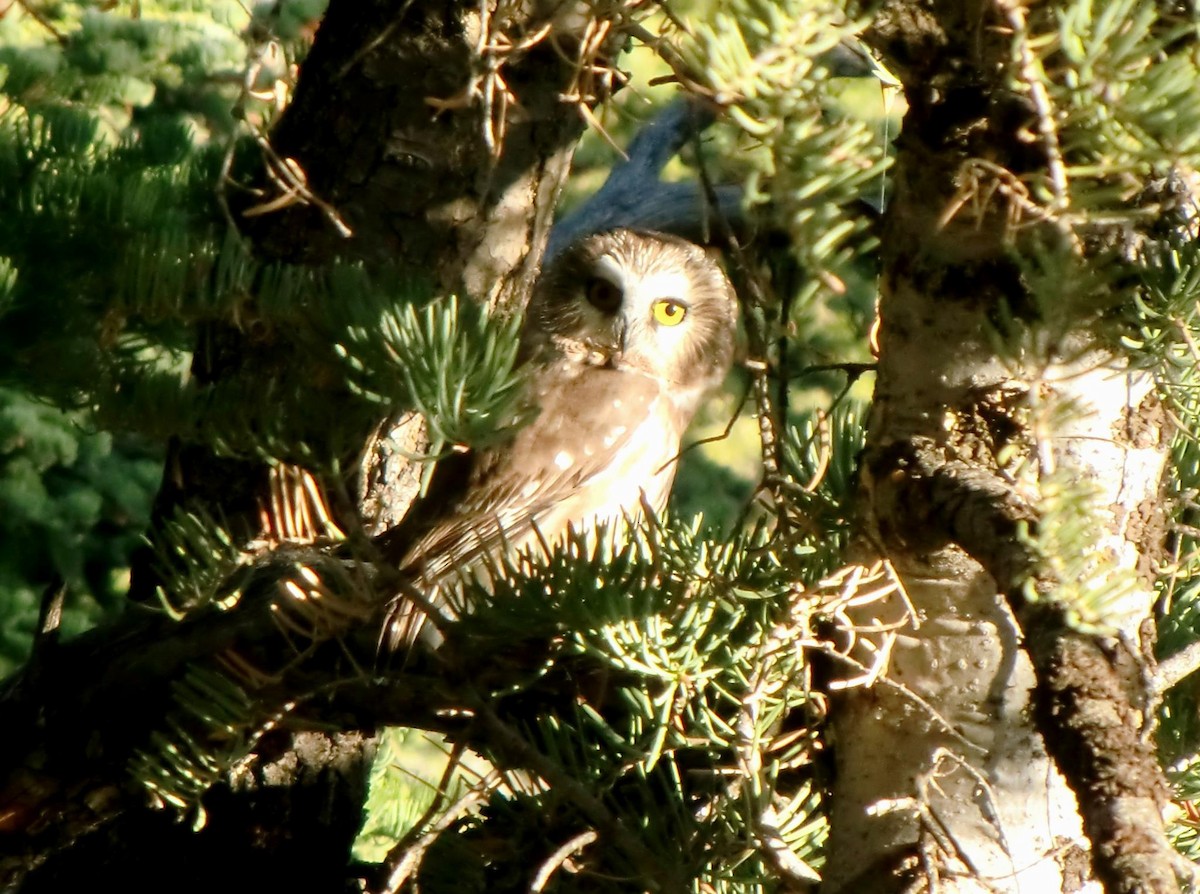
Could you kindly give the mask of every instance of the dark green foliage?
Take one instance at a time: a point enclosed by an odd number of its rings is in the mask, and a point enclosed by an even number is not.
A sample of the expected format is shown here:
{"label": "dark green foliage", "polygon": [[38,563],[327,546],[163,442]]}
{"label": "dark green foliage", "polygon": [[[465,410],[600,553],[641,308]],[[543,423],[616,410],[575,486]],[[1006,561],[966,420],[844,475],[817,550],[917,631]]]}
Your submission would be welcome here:
{"label": "dark green foliage", "polygon": [[[383,312],[370,319],[363,315],[371,310],[345,292],[338,306],[359,311],[357,319],[347,325],[336,349],[350,367],[352,391],[387,409],[403,403],[420,412],[429,422],[432,454],[454,445],[480,446],[520,421],[512,416],[521,378],[514,373],[520,321],[516,316],[492,321],[477,305],[450,300],[418,309],[414,306],[374,308]],[[452,379],[444,375],[449,369],[457,373]]]}
{"label": "dark green foliage", "polygon": [[187,323],[227,311],[227,306],[205,307],[201,296],[225,225],[215,197],[219,171],[235,123],[231,113],[247,48],[239,30],[249,21],[238,3],[223,2],[194,11],[173,3],[141,4],[141,16],[77,3],[55,3],[41,8],[46,25],[12,10],[0,21],[0,386],[0,523],[4,528],[0,597],[0,665],[7,668],[24,657],[42,590],[61,580],[68,592],[64,632],[72,633],[119,606],[131,553],[149,516],[149,505],[159,481],[163,436],[181,427],[164,422],[164,411],[180,399],[192,337]]}
{"label": "dark green foliage", "polygon": [[[251,751],[258,738],[272,726],[257,719],[254,703],[240,687],[223,674],[197,665],[189,669],[187,677],[172,684],[175,706],[145,750],[139,752],[131,762],[130,771],[145,787],[160,807],[171,806],[181,809],[197,809],[201,796]],[[208,733],[218,731],[222,734],[220,748],[214,748]],[[204,822],[200,812],[193,820],[198,829]]]}
{"label": "dark green foliage", "polygon": [[61,411],[8,388],[0,389],[0,675],[12,670],[26,655],[41,596],[48,589],[65,584],[70,594],[64,632],[70,634],[95,621],[102,612],[116,609],[127,585],[126,568],[148,517],[150,500],[158,486],[162,463],[158,456],[131,443],[115,444],[111,435],[86,429],[80,414]]}
{"label": "dark green foliage", "polygon": [[[598,811],[627,831],[659,862],[656,878],[704,878],[721,890],[735,890],[771,876],[753,842],[764,805],[784,791],[781,830],[788,844],[814,861],[825,830],[804,773],[780,788],[775,784],[788,760],[807,763],[804,740],[775,752],[757,778],[745,779],[743,759],[774,739],[788,715],[809,703],[804,656],[793,640],[805,622],[792,613],[792,584],[811,560],[808,552],[782,552],[769,524],[763,522],[725,539],[706,538],[696,527],[644,525],[635,540],[618,547],[604,534],[597,541],[581,537],[549,556],[534,556],[493,571],[490,589],[468,584],[458,599],[467,616],[454,634],[485,654],[509,655],[520,641],[554,643],[551,651],[531,669],[524,685],[478,694],[477,711],[496,711],[497,723],[506,723],[506,701],[537,692],[543,681],[585,666],[597,684],[581,687],[594,695],[536,713],[532,723],[512,721],[512,732],[538,753],[543,764],[532,767],[550,786],[526,792],[497,790],[482,813],[457,827],[480,873],[529,873],[529,861],[546,860],[571,829],[596,828]],[[624,890],[612,878],[648,876],[638,848],[611,839],[601,848],[604,871],[588,875],[589,890]],[[429,850],[421,871],[437,878],[465,856],[456,850]],[[529,860],[495,859],[498,841],[528,843]],[[517,882],[496,880],[488,890],[510,890]],[[588,807],[577,791],[586,791],[599,807]]]}
{"label": "dark green foliage", "polygon": [[[409,750],[387,753],[403,773],[376,776],[369,833],[376,851],[407,826],[433,836],[420,871],[423,891],[526,889],[534,870],[574,833],[605,826],[623,830],[581,860],[603,870],[573,878],[561,869],[546,890],[617,891],[649,873],[705,891],[750,892],[779,884],[763,840],[773,835],[806,874],[820,864],[825,830],[813,767],[822,708],[809,686],[816,627],[836,601],[820,584],[842,564],[850,533],[865,412],[838,370],[803,379],[802,363],[867,359],[863,338],[874,300],[873,240],[858,200],[883,176],[887,146],[868,123],[838,114],[820,58],[853,30],[840,4],[742,1],[717,8],[682,46],[730,118],[716,143],[739,156],[720,172],[742,175],[767,232],[786,234],[785,245],[751,245],[772,258],[753,270],[776,294],[747,302],[753,352],[782,419],[778,477],[762,488],[728,461],[745,434],[685,457],[672,519],[648,523],[624,546],[580,538],[561,550],[494,568],[490,589],[468,584],[457,603],[466,615],[448,642],[502,661],[515,642],[539,643],[538,662],[499,687],[480,680],[464,710],[488,716],[531,750],[534,766],[483,787],[485,769],[451,778],[441,807],[479,783],[479,809],[435,830],[436,815],[420,818],[431,791],[407,785]],[[319,471],[345,472],[371,423],[400,408],[425,415],[436,454],[460,445],[479,446],[515,423],[517,319],[491,317],[464,299],[433,294],[414,271],[340,263],[317,269],[261,264],[229,226],[221,199],[227,165],[252,167],[257,150],[246,137],[269,125],[274,110],[242,89],[284,85],[322,0],[291,0],[249,13],[233,0],[141,3],[142,16],[65,2],[45,6],[64,42],[27,19],[0,19],[0,670],[23,658],[43,590],[68,585],[71,633],[119,603],[130,552],[145,524],[167,438],[202,443],[222,454],[302,462]],[[1041,26],[1059,35],[1048,79],[1070,65],[1107,86],[1073,91],[1054,81],[1070,190],[1057,198],[1050,182],[1031,186],[1076,214],[1105,211],[1129,193],[1125,175],[1161,174],[1171,154],[1192,151],[1200,117],[1189,66],[1149,64],[1175,34],[1151,35],[1149,4],[1118,0],[1109,12],[1081,3]],[[1196,252],[1190,243],[1137,263],[1122,254],[1086,279],[1065,243],[1027,254],[1018,275],[1041,315],[1102,314],[1138,364],[1156,369],[1185,430],[1196,431]],[[199,669],[176,687],[176,709],[129,768],[163,804],[190,807],[279,717],[258,707],[237,681]],[[222,531],[220,517],[188,509],[160,537],[175,609],[218,600],[247,553]],[[245,373],[211,385],[190,374],[197,327],[215,324],[304,361],[304,378]],[[1195,537],[1181,533],[1159,647],[1168,654],[1200,633]],[[1190,692],[1168,699],[1163,744],[1185,797],[1200,792],[1191,764],[1200,738]],[[1200,462],[1190,434],[1177,444],[1172,495],[1180,501],[1179,529],[1193,528]],[[326,577],[349,590],[369,583],[350,572]],[[716,412],[703,434],[716,435],[728,421]],[[691,165],[721,167],[701,148]],[[261,51],[272,35],[281,40],[276,58]]]}
{"label": "dark green foliage", "polygon": [[[300,460],[326,471],[352,460],[382,408],[414,406],[434,419],[435,448],[486,438],[511,407],[516,322],[491,327],[480,313],[443,301],[417,313],[409,305],[432,298],[407,272],[342,265],[313,269],[261,265],[229,227],[221,199],[225,167],[255,164],[246,129],[267,126],[274,109],[243,90],[284,84],[323,4],[317,0],[265,5],[254,16],[233,0],[211,4],[142,3],[138,15],[65,2],[45,9],[48,26],[17,14],[0,19],[0,371],[6,426],[0,486],[5,514],[4,660],[22,658],[43,588],[61,577],[69,587],[68,605],[92,606],[67,618],[68,632],[96,619],[99,604],[116,607],[136,533],[145,524],[167,438],[206,444],[221,454]],[[309,360],[302,380],[254,372],[208,384],[190,375],[197,326],[213,324],[241,331],[251,345],[280,346]],[[329,403],[314,402],[314,385]]]}

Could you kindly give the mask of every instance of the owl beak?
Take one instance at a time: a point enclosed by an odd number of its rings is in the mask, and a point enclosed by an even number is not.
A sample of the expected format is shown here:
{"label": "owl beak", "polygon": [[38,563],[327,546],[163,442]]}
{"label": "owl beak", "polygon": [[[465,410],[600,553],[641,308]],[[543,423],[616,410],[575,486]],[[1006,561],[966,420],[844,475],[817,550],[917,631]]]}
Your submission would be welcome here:
{"label": "owl beak", "polygon": [[613,332],[614,338],[614,342],[617,353],[624,353],[628,327],[624,314],[619,314],[614,321]]}

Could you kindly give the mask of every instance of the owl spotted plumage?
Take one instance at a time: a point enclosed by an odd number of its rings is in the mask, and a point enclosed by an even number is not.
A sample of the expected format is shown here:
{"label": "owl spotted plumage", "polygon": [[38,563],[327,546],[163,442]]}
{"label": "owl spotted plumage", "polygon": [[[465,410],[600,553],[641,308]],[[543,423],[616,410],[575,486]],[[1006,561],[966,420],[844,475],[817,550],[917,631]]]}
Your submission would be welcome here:
{"label": "owl spotted plumage", "polygon": [[[705,395],[724,380],[734,357],[737,300],[722,269],[697,245],[662,234],[619,229],[582,238],[564,252],[540,277],[528,307],[521,345],[526,381],[524,399],[534,418],[507,441],[476,456],[464,494],[407,550],[400,565],[414,574],[414,587],[427,607],[445,607],[444,588],[453,586],[464,576],[481,576],[500,554],[561,542],[569,530],[587,532],[602,524],[624,524],[641,516],[645,506],[662,513],[672,484],[682,436]],[[401,597],[384,634],[390,647],[411,642],[423,626],[424,613],[413,600]]]}

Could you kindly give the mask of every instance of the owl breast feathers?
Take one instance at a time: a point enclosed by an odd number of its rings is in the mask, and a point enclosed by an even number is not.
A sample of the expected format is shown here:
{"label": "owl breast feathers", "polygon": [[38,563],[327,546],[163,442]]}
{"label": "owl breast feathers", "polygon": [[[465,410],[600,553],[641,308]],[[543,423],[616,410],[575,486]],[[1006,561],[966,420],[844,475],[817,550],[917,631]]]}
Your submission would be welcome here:
{"label": "owl breast feathers", "polygon": [[[468,576],[486,580],[487,570],[502,555],[561,542],[569,531],[588,532],[603,524],[620,527],[642,516],[644,506],[663,512],[674,476],[681,438],[706,394],[723,381],[733,361],[737,310],[734,292],[722,269],[700,247],[668,235],[622,229],[584,237],[562,253],[540,277],[527,310],[522,345],[526,381],[524,399],[534,418],[509,440],[478,455],[462,496],[409,548],[400,565],[411,571],[424,608],[446,608],[446,590]],[[384,635],[387,646],[409,645],[421,630],[434,646],[441,638],[423,622],[425,614],[413,601],[400,598]]]}

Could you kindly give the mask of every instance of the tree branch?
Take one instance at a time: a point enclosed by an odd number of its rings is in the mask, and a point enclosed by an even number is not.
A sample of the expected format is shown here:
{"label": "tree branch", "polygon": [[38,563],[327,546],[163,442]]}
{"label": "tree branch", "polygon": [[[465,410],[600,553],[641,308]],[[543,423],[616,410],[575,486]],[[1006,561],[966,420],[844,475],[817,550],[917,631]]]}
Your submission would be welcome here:
{"label": "tree branch", "polygon": [[736,228],[744,226],[745,216],[742,207],[742,188],[737,185],[717,186],[711,202],[697,182],[665,182],[659,179],[662,169],[679,151],[715,120],[713,114],[697,100],[682,98],[673,102],[642,128],[629,147],[626,160],[614,166],[603,186],[571,214],[555,224],[547,249],[548,260],[581,236],[620,226],[669,232],[699,243],[712,242],[720,230],[713,219],[717,214]]}
{"label": "tree branch", "polygon": [[1162,814],[1170,793],[1152,745],[1140,735],[1143,720],[1131,697],[1130,681],[1141,678],[1142,657],[1132,653],[1126,644],[1084,632],[1073,626],[1066,607],[1053,599],[1055,580],[1038,579],[1039,599],[1029,601],[1025,588],[1029,579],[1041,571],[1037,557],[1017,535],[1020,525],[1036,525],[1036,515],[1007,482],[977,466],[946,459],[934,444],[916,440],[877,452],[869,461],[876,496],[891,505],[891,516],[907,519],[906,531],[919,533],[924,545],[948,541],[959,545],[995,578],[1017,619],[1038,679],[1034,702],[1036,723],[1049,752],[1078,798],[1086,834],[1092,842],[1095,871],[1109,891],[1177,892],[1173,851],[1163,831]]}

